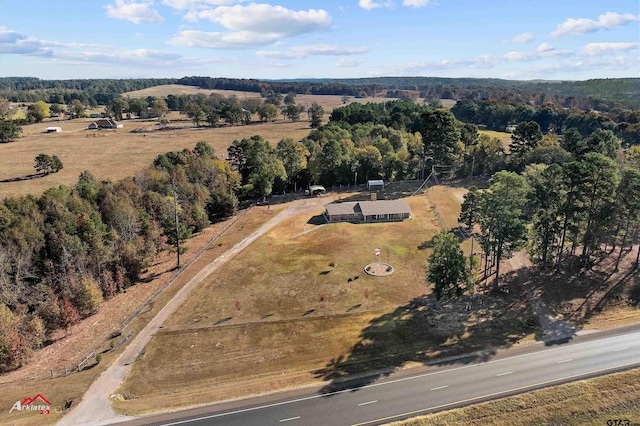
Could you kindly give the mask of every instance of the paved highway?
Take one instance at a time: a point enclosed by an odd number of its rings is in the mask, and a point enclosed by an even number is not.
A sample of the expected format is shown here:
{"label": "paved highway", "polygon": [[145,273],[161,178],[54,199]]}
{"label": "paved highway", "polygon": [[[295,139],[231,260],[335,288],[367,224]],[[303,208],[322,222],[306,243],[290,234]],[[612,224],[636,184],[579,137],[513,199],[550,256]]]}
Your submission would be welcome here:
{"label": "paved highway", "polygon": [[222,411],[220,406],[213,406],[141,419],[130,424],[185,425],[223,425],[227,426],[272,425],[284,426],[311,425],[368,425],[381,424],[413,416],[522,392],[532,389],[633,367],[640,366],[640,331],[625,334],[566,344],[492,360],[454,367],[432,368],[421,374],[382,381],[361,387],[328,394],[314,394]]}

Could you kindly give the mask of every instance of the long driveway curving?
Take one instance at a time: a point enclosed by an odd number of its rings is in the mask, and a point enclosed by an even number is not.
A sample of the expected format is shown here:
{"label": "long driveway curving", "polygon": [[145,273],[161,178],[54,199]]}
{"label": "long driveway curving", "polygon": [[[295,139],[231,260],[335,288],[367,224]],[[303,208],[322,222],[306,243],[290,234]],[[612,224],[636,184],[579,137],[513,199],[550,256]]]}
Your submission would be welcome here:
{"label": "long driveway curving", "polygon": [[121,385],[137,357],[160,327],[182,304],[193,290],[208,276],[272,228],[285,219],[303,213],[318,210],[333,199],[329,197],[309,198],[297,200],[290,203],[289,207],[261,227],[256,231],[210,263],[195,275],[132,340],[124,351],[112,365],[100,375],[87,391],[78,405],[58,422],[58,426],[97,425],[111,424],[130,420],[134,418],[117,414],[112,408],[110,402],[110,397]]}

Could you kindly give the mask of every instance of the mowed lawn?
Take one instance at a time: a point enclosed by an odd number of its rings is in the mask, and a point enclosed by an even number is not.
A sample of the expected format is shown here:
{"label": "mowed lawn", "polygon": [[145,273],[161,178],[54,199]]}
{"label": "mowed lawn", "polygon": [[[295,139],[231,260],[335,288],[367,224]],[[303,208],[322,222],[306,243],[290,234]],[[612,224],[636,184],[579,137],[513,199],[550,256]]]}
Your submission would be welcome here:
{"label": "mowed lawn", "polygon": [[[259,393],[321,380],[313,372],[323,368],[334,359],[349,353],[361,339],[362,331],[375,319],[430,291],[425,282],[425,269],[428,252],[417,247],[433,236],[437,228],[425,196],[420,195],[407,199],[415,216],[413,220],[398,223],[313,225],[307,223],[314,214],[301,215],[285,221],[250,246],[203,282],[150,342],[120,391],[125,400],[116,402],[117,408],[129,413],[141,413],[159,407],[174,408]],[[375,247],[381,247],[382,261],[395,267],[395,272],[386,278],[366,275],[364,267],[375,260]],[[387,350],[414,350],[415,339],[400,334]],[[422,351],[432,342],[420,341]]]}

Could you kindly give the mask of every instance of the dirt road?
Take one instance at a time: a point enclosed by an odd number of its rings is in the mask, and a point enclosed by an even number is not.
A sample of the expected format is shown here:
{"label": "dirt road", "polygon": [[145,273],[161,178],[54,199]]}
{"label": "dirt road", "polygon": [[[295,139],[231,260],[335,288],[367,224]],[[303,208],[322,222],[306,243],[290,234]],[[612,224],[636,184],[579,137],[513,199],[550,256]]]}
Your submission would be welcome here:
{"label": "dirt road", "polygon": [[111,395],[119,388],[137,357],[160,327],[182,304],[193,290],[208,276],[252,243],[258,238],[282,221],[293,216],[320,209],[329,202],[334,201],[330,196],[320,198],[307,198],[294,201],[282,212],[245,239],[220,256],[200,271],[180,290],[131,342],[117,360],[106,370],[99,377],[86,392],[81,402],[59,422],[58,426],[95,425],[113,424],[133,419],[132,417],[123,416],[115,413],[110,404]]}

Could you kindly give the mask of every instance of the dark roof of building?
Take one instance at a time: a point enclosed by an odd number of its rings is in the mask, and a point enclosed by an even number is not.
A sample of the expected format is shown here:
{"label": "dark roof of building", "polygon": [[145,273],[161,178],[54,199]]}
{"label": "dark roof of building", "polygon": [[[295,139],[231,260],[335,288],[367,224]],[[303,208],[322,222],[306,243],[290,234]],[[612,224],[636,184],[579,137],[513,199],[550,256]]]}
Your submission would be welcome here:
{"label": "dark roof of building", "polygon": [[361,213],[365,216],[368,216],[382,214],[392,214],[411,213],[410,207],[408,205],[405,200],[379,200],[377,201],[343,202],[337,203],[331,203],[326,205],[327,214],[331,216],[336,215],[340,215],[357,214]]}

